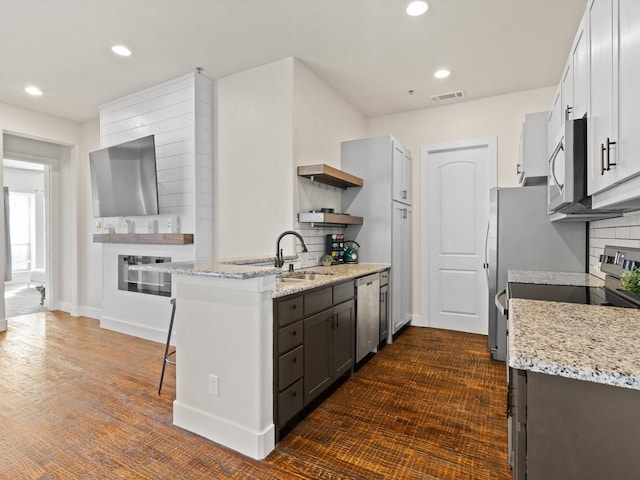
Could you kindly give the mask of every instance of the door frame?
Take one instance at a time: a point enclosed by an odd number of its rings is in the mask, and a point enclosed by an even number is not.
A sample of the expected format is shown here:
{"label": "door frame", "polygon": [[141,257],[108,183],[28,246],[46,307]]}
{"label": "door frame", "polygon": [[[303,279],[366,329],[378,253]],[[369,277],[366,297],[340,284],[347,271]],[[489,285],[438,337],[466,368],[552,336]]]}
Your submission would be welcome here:
{"label": "door frame", "polygon": [[[498,136],[489,136],[434,144],[426,144],[421,146],[421,182],[420,186],[421,196],[420,232],[422,257],[421,264],[422,311],[421,326],[432,327],[429,310],[430,288],[430,250],[429,233],[431,226],[429,212],[429,201],[428,188],[430,171],[428,160],[429,154],[442,151],[480,147],[487,147],[489,158],[489,189],[497,186],[498,172]],[[489,217],[490,209],[489,202],[487,202],[486,216]],[[487,198],[490,192],[487,191]]]}
{"label": "door frame", "polygon": [[[20,161],[44,165],[45,238],[45,251],[46,293],[44,304],[49,310],[58,309],[58,288],[57,283],[54,279],[59,278],[59,261],[56,252],[60,252],[60,247],[58,242],[59,234],[58,226],[60,221],[60,203],[59,180],[60,159],[24,153],[19,153],[3,150],[2,154],[3,158],[7,156]],[[2,290],[2,312],[4,312],[4,284]],[[0,327],[7,327],[7,319],[2,315],[3,323]],[[23,136],[12,132],[4,132],[17,136]],[[65,147],[62,143],[58,145]],[[4,235],[4,225],[2,231]]]}

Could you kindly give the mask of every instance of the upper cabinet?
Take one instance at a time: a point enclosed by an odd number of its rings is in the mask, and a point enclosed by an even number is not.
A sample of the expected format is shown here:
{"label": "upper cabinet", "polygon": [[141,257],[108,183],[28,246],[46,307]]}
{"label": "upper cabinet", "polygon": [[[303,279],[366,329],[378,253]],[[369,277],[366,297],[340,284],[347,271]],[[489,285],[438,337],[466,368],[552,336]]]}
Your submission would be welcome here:
{"label": "upper cabinet", "polygon": [[567,114],[567,118],[574,119],[582,118],[587,114],[588,106],[588,80],[589,76],[588,65],[588,41],[586,29],[586,14],[581,22],[577,33],[575,37],[569,61],[571,73],[568,75],[572,83],[571,87],[567,88],[565,107]]}
{"label": "upper cabinet", "polygon": [[393,140],[392,169],[392,179],[393,183],[392,190],[392,199],[411,206],[412,197],[411,190],[412,168],[412,159],[411,154],[404,146]]}
{"label": "upper cabinet", "polygon": [[[547,158],[550,158],[555,149],[556,146],[561,135],[560,119],[562,115],[562,92],[561,85],[559,85],[554,95],[551,109],[548,115],[547,134]],[[520,173],[520,168],[518,168],[518,173]]]}
{"label": "upper cabinet", "polygon": [[589,76],[590,84],[588,134],[588,155],[589,171],[588,194],[593,194],[615,184],[616,170],[611,171],[612,167],[617,166],[617,149],[615,149],[617,134],[614,130],[614,107],[617,102],[614,90],[614,24],[613,0],[597,0],[590,3],[588,7],[588,17],[590,44],[590,61]]}
{"label": "upper cabinet", "polygon": [[588,106],[588,98],[589,72],[588,68],[589,52],[588,38],[586,26],[587,15],[585,12],[575,37],[562,76],[561,81],[555,93],[551,111],[548,118],[548,144],[547,159],[551,156],[564,134],[565,124],[567,120],[583,118],[587,114]]}
{"label": "upper cabinet", "polygon": [[521,133],[519,161],[517,169],[520,186],[533,185],[546,183],[547,177],[547,121],[549,116],[549,112],[540,112],[525,115]]}
{"label": "upper cabinet", "polygon": [[640,107],[640,93],[636,87],[640,76],[640,37],[637,32],[640,21],[640,3],[635,0],[591,0],[587,9],[589,36],[589,92],[588,151],[589,164],[588,193],[594,195],[594,207],[639,208],[640,204],[634,205],[629,202],[640,197],[640,190],[628,180],[640,174],[640,137],[637,133],[637,113]]}

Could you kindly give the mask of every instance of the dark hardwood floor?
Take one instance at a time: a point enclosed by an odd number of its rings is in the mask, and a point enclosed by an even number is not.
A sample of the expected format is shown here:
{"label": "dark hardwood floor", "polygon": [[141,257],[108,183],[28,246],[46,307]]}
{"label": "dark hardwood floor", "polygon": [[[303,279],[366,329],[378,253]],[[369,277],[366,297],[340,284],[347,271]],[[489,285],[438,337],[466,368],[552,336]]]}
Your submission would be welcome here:
{"label": "dark hardwood floor", "polygon": [[224,478],[247,479],[509,479],[511,475],[507,460],[507,442],[505,365],[491,360],[484,336],[410,326],[396,341],[378,353],[284,439],[264,461],[255,461],[172,425],[172,404],[175,394],[174,368],[168,367],[161,397],[156,392],[164,345],[100,329],[97,320],[71,317],[61,312],[47,312],[9,319],[9,330],[0,334],[0,479],[203,479]]}

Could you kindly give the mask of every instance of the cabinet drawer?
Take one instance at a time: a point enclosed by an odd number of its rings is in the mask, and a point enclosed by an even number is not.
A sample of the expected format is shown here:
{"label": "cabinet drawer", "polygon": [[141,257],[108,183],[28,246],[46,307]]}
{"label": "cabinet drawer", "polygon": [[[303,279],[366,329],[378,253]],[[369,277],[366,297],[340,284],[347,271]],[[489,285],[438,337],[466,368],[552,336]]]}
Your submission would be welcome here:
{"label": "cabinet drawer", "polygon": [[277,316],[278,326],[285,326],[294,322],[302,319],[303,315],[303,296],[297,296],[297,297],[277,303]]}
{"label": "cabinet drawer", "polygon": [[380,286],[388,285],[389,281],[389,270],[386,270],[380,273]]}
{"label": "cabinet drawer", "polygon": [[304,315],[308,316],[326,309],[332,306],[332,302],[333,298],[332,293],[332,287],[328,287],[304,295]]}
{"label": "cabinet drawer", "polygon": [[282,426],[292,418],[297,413],[303,408],[303,380],[300,379],[284,391],[278,394],[278,425]]}
{"label": "cabinet drawer", "polygon": [[334,286],[333,289],[333,304],[338,304],[349,300],[354,297],[354,281],[350,281]]}
{"label": "cabinet drawer", "polygon": [[303,346],[300,346],[292,351],[279,357],[278,364],[279,377],[278,378],[278,384],[279,390],[283,390],[303,375]]}
{"label": "cabinet drawer", "polygon": [[300,321],[296,323],[283,328],[278,331],[278,353],[281,354],[288,351],[302,343],[303,339],[303,322]]}

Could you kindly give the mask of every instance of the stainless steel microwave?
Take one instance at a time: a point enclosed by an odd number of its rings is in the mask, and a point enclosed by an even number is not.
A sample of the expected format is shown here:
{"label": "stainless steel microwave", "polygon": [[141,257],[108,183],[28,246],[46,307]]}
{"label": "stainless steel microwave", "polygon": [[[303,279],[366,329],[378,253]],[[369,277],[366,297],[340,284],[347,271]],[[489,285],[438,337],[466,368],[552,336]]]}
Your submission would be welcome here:
{"label": "stainless steel microwave", "polygon": [[560,139],[549,159],[548,190],[548,206],[549,212],[558,212],[568,214],[582,213],[591,210],[591,197],[587,196],[587,118],[572,120],[566,119],[564,135]]}

